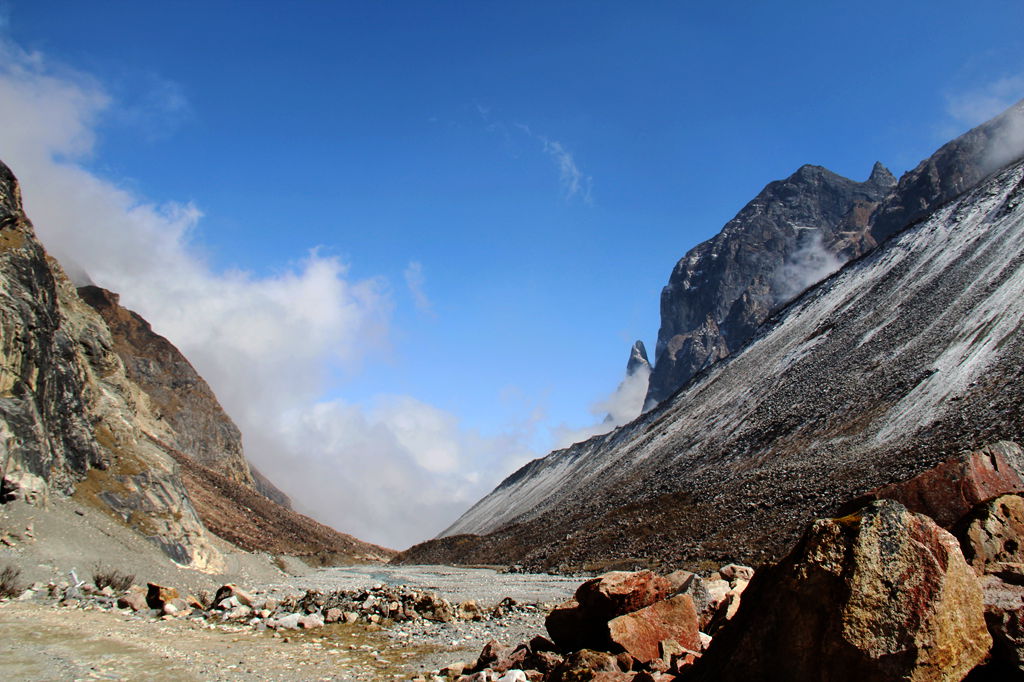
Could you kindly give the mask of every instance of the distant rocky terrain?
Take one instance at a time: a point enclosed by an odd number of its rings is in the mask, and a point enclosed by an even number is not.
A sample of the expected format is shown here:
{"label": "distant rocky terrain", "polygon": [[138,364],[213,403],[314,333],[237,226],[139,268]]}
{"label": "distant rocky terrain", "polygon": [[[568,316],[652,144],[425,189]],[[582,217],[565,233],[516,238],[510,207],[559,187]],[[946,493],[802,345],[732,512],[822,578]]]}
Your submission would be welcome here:
{"label": "distant rocky terrain", "polygon": [[[1024,304],[1024,150],[1003,148],[1005,129],[1024,117],[1024,103],[942,148],[894,186],[877,167],[873,184],[885,190],[862,199],[859,223],[862,232],[846,248],[857,250],[875,239],[870,230],[901,212],[911,223],[900,229],[884,227],[883,242],[773,314],[742,347],[701,370],[667,400],[624,427],[531,462],[507,478],[439,538],[410,549],[397,560],[411,562],[519,563],[533,569],[575,570],[616,565],[673,566],[732,557],[755,563],[777,559],[810,517],[829,514],[839,502],[895,480],[907,478],[976,443],[1024,437],[1020,393],[1024,385],[1024,343],[1021,331]],[[855,194],[866,190],[820,170],[804,168],[790,182],[799,188],[814,180],[829,197],[837,183]],[[798,212],[773,207],[784,227],[797,220]],[[801,207],[809,200],[796,188],[789,195]],[[752,214],[767,210],[756,201],[744,210]],[[1013,159],[997,170],[992,159],[1009,160]],[[770,195],[784,206],[778,187]]]}
{"label": "distant rocky terrain", "polygon": [[215,573],[225,569],[224,555],[210,531],[247,549],[305,556],[321,562],[388,558],[390,551],[337,532],[289,510],[290,500],[245,461],[238,431],[203,380],[174,346],[154,332],[141,317],[120,307],[116,295],[91,286],[77,291],[56,261],[47,256],[22,208],[19,186],[12,172],[0,163],[0,446],[1,501],[45,505],[52,499],[68,496],[99,509],[143,536],[178,565]]}

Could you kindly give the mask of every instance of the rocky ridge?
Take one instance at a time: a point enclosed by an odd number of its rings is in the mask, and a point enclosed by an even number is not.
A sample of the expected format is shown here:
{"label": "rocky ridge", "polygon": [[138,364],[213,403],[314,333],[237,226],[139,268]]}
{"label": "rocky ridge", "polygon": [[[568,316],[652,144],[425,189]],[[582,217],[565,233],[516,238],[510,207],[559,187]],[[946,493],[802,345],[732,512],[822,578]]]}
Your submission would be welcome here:
{"label": "rocky ridge", "polygon": [[[47,256],[23,210],[17,180],[8,168],[0,163],[0,445],[0,496],[3,502],[20,501],[44,506],[52,495],[72,495],[138,532],[179,565],[216,574],[226,567],[204,521],[253,551],[290,550],[322,560],[387,559],[391,551],[354,540],[280,506],[271,499],[289,500],[248,465],[242,453],[238,431],[217,404],[216,398],[179,352],[138,316],[120,307],[114,295],[92,287],[82,292],[93,305],[88,305],[56,262]],[[258,527],[265,531],[248,535],[241,531]],[[218,468],[219,474],[197,462],[201,461]]]}
{"label": "rocky ridge", "polygon": [[102,316],[111,333],[115,351],[122,361],[128,378],[146,392],[159,419],[166,420],[173,431],[173,440],[168,444],[198,463],[215,470],[236,482],[254,489],[286,508],[291,508],[291,499],[255,470],[244,456],[240,431],[223,409],[209,386],[177,348],[164,337],[154,332],[148,322],[136,313],[121,307],[117,294],[93,285],[77,288],[79,296]]}
{"label": "rocky ridge", "polygon": [[755,562],[778,556],[809,517],[830,513],[836,502],[923,470],[977,441],[1021,438],[1021,405],[1013,398],[1022,388],[1020,332],[1024,253],[1024,167],[1018,162],[995,174],[808,291],[766,323],[743,350],[704,370],[669,400],[618,430],[533,461],[509,477],[447,531],[448,536],[411,549],[399,560],[414,562],[516,562],[538,569],[572,570],[611,560],[642,566],[661,561],[669,565],[720,558],[728,547],[737,548],[737,558]]}
{"label": "rocky ridge", "polygon": [[880,164],[876,164],[868,180],[860,184],[818,166],[804,165],[787,179],[770,183],[727,224],[717,236],[691,249],[676,265],[661,295],[661,323],[646,403],[649,407],[667,398],[699,371],[739,349],[774,309],[845,263],[876,246],[868,225],[871,214],[896,185],[896,179]]}

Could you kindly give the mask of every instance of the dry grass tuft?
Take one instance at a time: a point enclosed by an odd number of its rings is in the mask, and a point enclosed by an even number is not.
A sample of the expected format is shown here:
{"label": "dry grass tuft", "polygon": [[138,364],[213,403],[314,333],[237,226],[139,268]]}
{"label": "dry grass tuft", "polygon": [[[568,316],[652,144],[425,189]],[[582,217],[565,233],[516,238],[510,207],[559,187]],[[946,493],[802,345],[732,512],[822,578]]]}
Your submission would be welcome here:
{"label": "dry grass tuft", "polygon": [[92,579],[94,584],[98,589],[102,589],[108,586],[118,592],[124,592],[135,582],[135,574],[123,573],[116,569],[98,564],[93,568]]}
{"label": "dry grass tuft", "polygon": [[17,568],[9,565],[4,567],[0,574],[0,597],[9,598],[18,596],[21,592],[21,588],[18,582],[21,571]]}

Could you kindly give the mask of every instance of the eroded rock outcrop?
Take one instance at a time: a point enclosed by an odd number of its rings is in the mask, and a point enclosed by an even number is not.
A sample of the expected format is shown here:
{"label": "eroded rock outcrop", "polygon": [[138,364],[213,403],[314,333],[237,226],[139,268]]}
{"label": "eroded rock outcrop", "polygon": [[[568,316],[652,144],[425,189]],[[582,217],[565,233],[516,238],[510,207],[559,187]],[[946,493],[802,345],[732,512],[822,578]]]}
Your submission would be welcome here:
{"label": "eroded rock outcrop", "polygon": [[289,498],[253,469],[244,456],[240,431],[223,409],[210,387],[175,346],[164,337],[154,332],[148,322],[136,313],[121,306],[117,294],[93,285],[78,287],[78,295],[100,314],[110,330],[116,352],[123,362],[127,377],[149,395],[151,405],[158,417],[167,421],[173,432],[169,445],[201,464],[221,473],[234,481],[258,491],[282,506],[292,508]]}
{"label": "eroded rock outcrop", "polygon": [[170,437],[172,431],[153,414],[147,395],[127,378],[105,322],[78,295],[58,264],[46,256],[22,208],[17,181],[7,167],[0,163],[0,394],[0,436],[6,451],[3,464],[4,489],[26,496],[76,493],[147,536],[178,563],[204,570],[220,570],[223,559],[211,543],[177,475],[175,462],[150,437]]}

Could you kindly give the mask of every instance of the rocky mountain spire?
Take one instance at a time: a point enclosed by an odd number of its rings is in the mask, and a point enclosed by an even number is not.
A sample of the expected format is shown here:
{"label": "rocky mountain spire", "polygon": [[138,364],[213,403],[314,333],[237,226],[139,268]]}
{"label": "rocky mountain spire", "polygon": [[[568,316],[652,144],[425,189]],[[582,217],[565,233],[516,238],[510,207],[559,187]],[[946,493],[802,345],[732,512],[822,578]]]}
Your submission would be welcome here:
{"label": "rocky mountain spire", "polygon": [[646,368],[650,371],[650,366],[645,346],[641,340],[637,340],[632,346],[628,362],[626,368],[626,375],[629,376],[633,375],[642,368]]}

